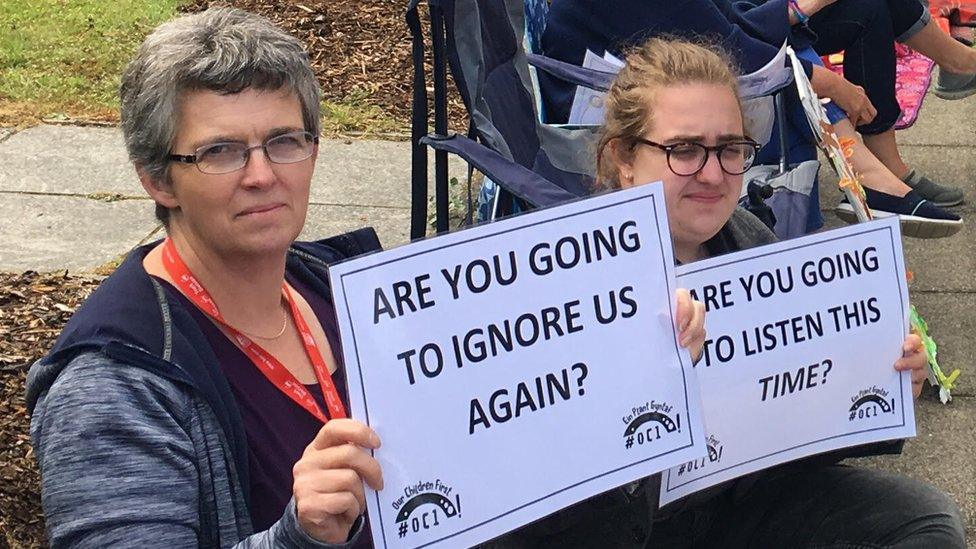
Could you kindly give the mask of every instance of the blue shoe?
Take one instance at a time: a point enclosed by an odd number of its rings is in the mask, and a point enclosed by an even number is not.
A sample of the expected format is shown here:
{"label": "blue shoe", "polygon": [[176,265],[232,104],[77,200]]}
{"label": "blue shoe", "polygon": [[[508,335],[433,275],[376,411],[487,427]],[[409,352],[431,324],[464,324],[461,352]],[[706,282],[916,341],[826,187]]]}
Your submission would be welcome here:
{"label": "blue shoe", "polygon": [[[874,219],[898,215],[903,235],[916,238],[942,238],[954,235],[964,226],[960,217],[939,207],[918,195],[913,189],[903,197],[898,197],[864,187],[868,206]],[[839,218],[849,223],[856,223],[857,219],[853,208],[845,197],[835,210]]]}

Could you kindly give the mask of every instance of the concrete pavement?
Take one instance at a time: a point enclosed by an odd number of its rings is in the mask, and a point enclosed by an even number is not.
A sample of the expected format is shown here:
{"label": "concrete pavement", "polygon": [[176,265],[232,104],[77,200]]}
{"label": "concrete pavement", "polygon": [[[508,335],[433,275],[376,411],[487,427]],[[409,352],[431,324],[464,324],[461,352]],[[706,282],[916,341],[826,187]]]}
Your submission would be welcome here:
{"label": "concrete pavement", "polygon": [[[933,180],[962,187],[966,192],[967,203],[952,210],[965,219],[965,229],[951,238],[935,240],[904,239],[906,265],[916,276],[910,287],[912,301],[928,322],[932,333],[939,344],[939,361],[944,370],[961,369],[962,373],[952,403],[944,406],[931,394],[924,395],[916,407],[918,437],[906,444],[903,456],[871,458],[859,461],[888,470],[895,471],[935,484],[950,493],[961,507],[966,521],[969,546],[976,547],[976,387],[976,348],[973,344],[973,335],[976,331],[976,192],[976,97],[951,102],[937,98],[930,93],[914,126],[897,134],[904,159]],[[834,206],[840,198],[834,174],[821,169],[822,206]],[[829,213],[828,227],[840,226],[841,222]]]}
{"label": "concrete pavement", "polygon": [[[112,128],[42,125],[20,131],[4,130],[0,135],[0,254],[0,271],[39,270],[90,270],[118,257],[133,247],[158,235],[159,227],[153,215],[153,204],[145,193],[127,159],[120,130]],[[374,226],[385,246],[399,245],[409,240],[410,152],[407,142],[334,140],[322,141],[311,192],[309,213],[303,238],[320,238],[367,225]],[[451,173],[464,176],[464,167],[454,158]]]}
{"label": "concrete pavement", "polygon": [[[964,510],[970,538],[976,538],[976,394],[976,354],[971,338],[976,329],[976,206],[976,97],[948,103],[929,95],[917,126],[899,133],[904,157],[932,179],[964,187],[969,203],[956,209],[966,220],[966,229],[948,240],[905,240],[907,264],[917,278],[911,285],[912,297],[940,344],[940,360],[945,370],[960,369],[964,372],[952,403],[945,407],[928,395],[918,404],[918,438],[907,445],[904,456],[865,460],[873,466],[902,472],[935,484],[950,492]],[[127,161],[118,129],[62,126],[40,126],[20,131],[0,130],[0,271],[68,269],[72,271],[89,270],[116,259],[134,246],[160,234],[151,207]],[[325,140],[321,146],[304,237],[322,237],[364,225],[375,225],[385,246],[406,243],[409,229],[409,146],[402,142]],[[822,173],[822,203],[828,211],[839,199],[833,175],[824,169]],[[838,226],[841,222],[828,213],[828,226]],[[451,172],[463,176],[463,167],[455,162]]]}

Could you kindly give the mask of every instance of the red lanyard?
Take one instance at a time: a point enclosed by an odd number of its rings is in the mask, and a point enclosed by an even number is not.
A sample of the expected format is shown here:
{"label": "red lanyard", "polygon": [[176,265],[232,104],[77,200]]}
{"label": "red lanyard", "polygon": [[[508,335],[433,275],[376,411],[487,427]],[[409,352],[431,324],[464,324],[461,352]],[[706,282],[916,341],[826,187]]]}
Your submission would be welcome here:
{"label": "red lanyard", "polygon": [[[219,323],[232,335],[237,344],[265,377],[281,391],[311,414],[324,423],[328,421],[311,394],[284,366],[281,362],[242,333],[231,326],[224,320],[209,293],[190,271],[180,256],[172,240],[168,238],[163,242],[162,255],[163,265],[180,289],[199,309]],[[328,368],[309,328],[302,316],[287,286],[283,282],[282,293],[289,305],[294,322],[300,334],[307,355],[313,366],[316,377],[321,387],[331,419],[346,418],[345,410],[334,385]]]}

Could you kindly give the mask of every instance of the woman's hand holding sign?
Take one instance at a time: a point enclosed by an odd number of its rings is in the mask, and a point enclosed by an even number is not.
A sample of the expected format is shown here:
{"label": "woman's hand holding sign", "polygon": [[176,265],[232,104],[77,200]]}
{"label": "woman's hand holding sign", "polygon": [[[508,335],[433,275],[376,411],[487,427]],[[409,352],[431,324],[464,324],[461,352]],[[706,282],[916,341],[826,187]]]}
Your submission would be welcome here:
{"label": "woman's hand holding sign", "polygon": [[705,307],[703,303],[692,299],[688,290],[679,288],[677,292],[677,321],[679,332],[679,342],[682,347],[688,349],[694,362],[698,361],[702,354],[706,333],[704,325],[705,321]]}
{"label": "woman's hand holding sign", "polygon": [[378,463],[365,449],[378,449],[381,441],[374,431],[361,422],[349,419],[335,419],[327,422],[308,446],[293,469],[294,480],[293,491],[298,522],[303,530],[317,540],[339,544],[347,541],[351,527],[366,508],[363,480],[376,491],[383,488],[382,472]]}
{"label": "woman's hand holding sign", "polygon": [[902,358],[898,359],[895,364],[895,369],[899,371],[911,371],[912,385],[913,396],[917,399],[920,394],[923,384],[928,375],[926,368],[928,361],[927,353],[920,337],[916,334],[911,334],[905,338],[903,345],[903,354]]}

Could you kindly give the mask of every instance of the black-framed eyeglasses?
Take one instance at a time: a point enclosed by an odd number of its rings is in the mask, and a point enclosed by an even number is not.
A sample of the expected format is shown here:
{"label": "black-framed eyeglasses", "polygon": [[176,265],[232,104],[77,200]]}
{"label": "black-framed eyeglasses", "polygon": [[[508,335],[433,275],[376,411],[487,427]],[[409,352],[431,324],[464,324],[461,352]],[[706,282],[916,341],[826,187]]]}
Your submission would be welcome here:
{"label": "black-framed eyeglasses", "polygon": [[306,131],[295,131],[268,138],[263,144],[250,147],[241,142],[223,142],[207,144],[196,149],[192,155],[169,154],[169,160],[182,163],[193,164],[204,174],[225,174],[244,168],[249,160],[251,151],[261,148],[269,161],[278,164],[289,164],[303,161],[311,156],[318,141],[318,137]]}
{"label": "black-framed eyeglasses", "polygon": [[686,142],[664,145],[642,138],[636,138],[636,142],[657,148],[665,152],[668,166],[676,175],[685,176],[690,176],[698,173],[706,164],[710,153],[714,152],[723,171],[730,175],[740,175],[746,172],[751,166],[761,146],[753,141],[749,140],[734,141],[720,144],[715,146],[708,146],[693,142]]}

